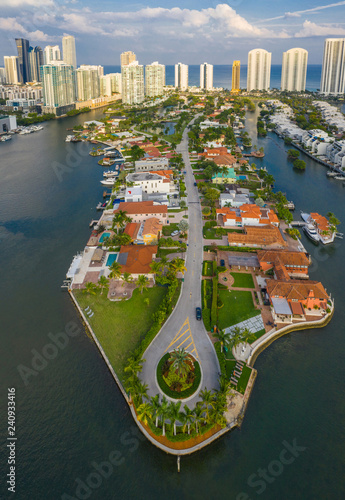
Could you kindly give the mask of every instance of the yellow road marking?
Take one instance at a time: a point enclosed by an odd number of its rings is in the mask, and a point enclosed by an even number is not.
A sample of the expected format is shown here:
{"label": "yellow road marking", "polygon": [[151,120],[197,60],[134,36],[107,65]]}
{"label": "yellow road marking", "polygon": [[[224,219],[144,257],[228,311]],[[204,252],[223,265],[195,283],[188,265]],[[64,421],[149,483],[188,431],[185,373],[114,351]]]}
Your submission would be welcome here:
{"label": "yellow road marking", "polygon": [[[187,340],[191,338],[191,334],[183,340],[177,347],[178,350],[182,344],[183,345]],[[194,341],[190,342],[193,343],[193,342]]]}
{"label": "yellow road marking", "polygon": [[[194,353],[194,356],[199,357],[194,341],[189,322],[189,318],[188,316],[173,339],[170,343],[165,352],[167,352],[173,345],[178,346],[174,349],[178,349],[182,346],[189,340],[189,344],[184,348],[187,350],[192,346],[193,348],[190,354]],[[177,345],[178,341],[180,343]]]}

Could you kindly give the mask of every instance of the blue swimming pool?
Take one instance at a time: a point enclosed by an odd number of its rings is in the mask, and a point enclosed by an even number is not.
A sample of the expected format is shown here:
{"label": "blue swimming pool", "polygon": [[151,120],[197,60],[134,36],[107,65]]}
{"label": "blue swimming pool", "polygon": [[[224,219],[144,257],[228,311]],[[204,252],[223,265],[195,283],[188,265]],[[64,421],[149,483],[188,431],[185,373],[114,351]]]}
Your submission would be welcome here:
{"label": "blue swimming pool", "polygon": [[109,254],[107,259],[106,266],[111,266],[117,259],[117,255],[119,254],[115,253],[113,254]]}
{"label": "blue swimming pool", "polygon": [[103,233],[100,238],[99,241],[100,242],[102,243],[106,237],[107,238],[110,237],[110,233],[106,232],[108,233]]}
{"label": "blue swimming pool", "polygon": [[247,178],[247,176],[245,175],[240,175],[237,177],[241,180],[246,180]]}

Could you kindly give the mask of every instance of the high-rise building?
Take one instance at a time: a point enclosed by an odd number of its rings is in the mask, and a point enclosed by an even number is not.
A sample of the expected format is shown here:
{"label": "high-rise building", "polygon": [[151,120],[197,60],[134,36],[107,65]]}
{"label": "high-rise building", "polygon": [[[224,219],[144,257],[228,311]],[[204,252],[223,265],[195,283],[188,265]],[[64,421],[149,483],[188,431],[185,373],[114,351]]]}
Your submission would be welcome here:
{"label": "high-rise building", "polygon": [[205,62],[205,63],[201,64],[200,67],[200,88],[206,90],[212,90],[213,88],[213,65],[209,64]]}
{"label": "high-rise building", "polygon": [[145,70],[145,94],[151,97],[158,96],[163,94],[163,89],[165,85],[165,65],[160,64],[156,61],[149,65],[146,65]]}
{"label": "high-rise building", "polygon": [[76,69],[77,65],[76,56],[76,52],[75,39],[72,35],[67,35],[62,38],[62,42],[63,60],[65,64],[73,66],[74,70]]}
{"label": "high-rise building", "polygon": [[77,96],[79,101],[85,101],[91,99],[97,98],[101,95],[100,90],[100,79],[99,70],[97,66],[88,66],[84,65],[76,70],[77,92]]}
{"label": "high-rise building", "polygon": [[232,70],[232,92],[238,92],[240,89],[240,62],[239,60],[235,60],[233,63]]}
{"label": "high-rise building", "polygon": [[136,61],[136,55],[131,51],[126,51],[128,52],[123,52],[120,57],[121,62],[121,66],[127,65],[135,61]]}
{"label": "high-rise building", "polygon": [[281,86],[281,90],[292,91],[304,91],[306,84],[307,62],[308,58],[308,54],[307,50],[300,48],[293,48],[283,53],[282,66]]}
{"label": "high-rise building", "polygon": [[44,106],[55,108],[68,106],[72,104],[76,101],[75,86],[75,72],[72,65],[68,65],[61,61],[58,61],[53,64],[41,66],[41,78],[43,89],[43,98]]}
{"label": "high-rise building", "polygon": [[44,63],[44,58],[42,49],[38,46],[36,46],[34,50],[36,55],[37,74],[37,81],[41,81],[40,78],[40,68]]}
{"label": "high-rise building", "polygon": [[321,81],[320,92],[326,95],[337,95],[345,93],[345,38],[329,38],[325,40],[323,59]]}
{"label": "high-rise building", "polygon": [[19,79],[21,83],[25,83],[29,81],[30,78],[29,59],[28,53],[29,49],[29,41],[25,39],[21,38],[15,38],[18,53],[19,75]]}
{"label": "high-rise building", "polygon": [[4,56],[4,62],[6,77],[6,83],[9,84],[17,84],[20,82],[19,67],[18,57],[16,56]]}
{"label": "high-rise building", "polygon": [[6,82],[6,72],[4,67],[0,67],[0,84],[5,84]]}
{"label": "high-rise building", "polygon": [[176,87],[183,91],[188,89],[188,65],[183,64],[181,63],[177,63],[179,64],[175,64],[175,87]]}
{"label": "high-rise building", "polygon": [[44,64],[50,64],[61,60],[61,54],[60,49],[58,45],[52,46],[49,45],[44,48]]}
{"label": "high-rise building", "polygon": [[247,91],[256,90],[268,90],[270,87],[271,58],[271,53],[263,49],[252,49],[248,54],[247,82]]}
{"label": "high-rise building", "polygon": [[138,61],[134,61],[129,64],[121,66],[122,98],[122,102],[125,104],[138,104],[144,101],[144,70],[143,66],[138,64]]}
{"label": "high-rise building", "polygon": [[104,75],[104,67],[100,65],[82,65],[78,68],[81,69],[89,70],[93,70],[97,71],[97,72],[99,76],[100,77]]}
{"label": "high-rise building", "polygon": [[110,96],[115,93],[121,93],[121,73],[111,73],[100,77],[100,91],[101,95],[106,96]]}
{"label": "high-rise building", "polygon": [[31,47],[29,47],[28,55],[29,63],[29,77],[30,75],[29,81],[32,82],[36,81],[36,82],[40,81],[40,66],[43,65],[43,53],[41,48],[37,46],[35,48]]}

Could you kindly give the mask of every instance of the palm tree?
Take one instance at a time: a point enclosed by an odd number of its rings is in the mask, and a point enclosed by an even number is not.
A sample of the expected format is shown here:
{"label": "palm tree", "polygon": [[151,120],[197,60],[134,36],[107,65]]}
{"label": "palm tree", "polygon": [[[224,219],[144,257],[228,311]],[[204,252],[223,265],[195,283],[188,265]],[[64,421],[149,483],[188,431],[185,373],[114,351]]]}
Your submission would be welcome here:
{"label": "palm tree", "polygon": [[143,403],[138,407],[137,412],[138,419],[144,423],[146,426],[148,422],[150,420],[151,420],[153,413],[153,409],[150,403]]}
{"label": "palm tree", "polygon": [[148,390],[148,385],[146,384],[144,384],[139,381],[136,385],[135,388],[136,395],[137,399],[137,403],[138,401],[140,405],[141,404],[143,403],[143,398],[148,399],[149,399],[148,396],[147,392]]}
{"label": "palm tree", "polygon": [[145,291],[147,290],[148,280],[147,276],[143,275],[139,275],[137,279],[136,283],[139,289],[141,294],[142,294],[145,289]]}
{"label": "palm tree", "polygon": [[189,370],[189,366],[187,361],[189,358],[189,353],[183,348],[179,349],[176,349],[172,352],[170,356],[170,360],[172,361],[172,366],[177,370],[177,374],[180,376],[184,374]]}
{"label": "palm tree", "polygon": [[97,229],[96,232],[97,235],[101,234],[104,230],[105,231],[106,228],[104,224],[100,224]]}
{"label": "palm tree", "polygon": [[230,337],[230,333],[226,333],[224,330],[220,329],[219,328],[218,332],[214,333],[214,337],[215,337],[220,341],[221,347],[221,352],[223,352],[224,345],[226,345],[229,341]]}
{"label": "palm tree", "polygon": [[153,261],[150,265],[151,271],[153,272],[155,276],[161,275],[162,271],[161,270],[161,262]]}
{"label": "palm tree", "polygon": [[205,389],[201,391],[200,392],[199,396],[200,395],[202,402],[205,406],[203,407],[202,408],[206,415],[205,416],[205,424],[208,420],[209,422],[209,408],[212,406],[213,402],[212,394],[210,390],[207,390],[206,386]]}
{"label": "palm tree", "polygon": [[121,270],[122,266],[118,262],[114,261],[109,268],[110,270],[109,278],[114,279],[118,279],[121,275]]}
{"label": "palm tree", "polygon": [[203,414],[203,410],[200,405],[196,405],[196,406],[193,410],[193,415],[194,419],[195,427],[196,432],[198,433],[198,426],[199,422],[201,424],[204,420]]}
{"label": "palm tree", "polygon": [[175,271],[175,273],[180,272],[184,275],[184,274],[187,270],[186,266],[185,268],[185,263],[184,259],[180,258],[175,258],[172,262],[173,267]]}
{"label": "palm tree", "polygon": [[124,272],[122,277],[123,281],[122,287],[125,283],[129,283],[133,282],[133,278],[131,274],[127,272]]}
{"label": "palm tree", "polygon": [[116,226],[117,233],[119,232],[119,228],[123,228],[127,223],[131,221],[131,219],[127,216],[125,211],[119,210],[115,215],[113,219],[112,224],[113,230]]}
{"label": "palm tree", "polygon": [[226,424],[226,420],[224,416],[225,406],[222,402],[223,401],[216,400],[215,401],[210,414],[210,417],[213,422],[222,426],[223,428]]}
{"label": "palm tree", "polygon": [[101,296],[103,293],[103,289],[107,287],[109,283],[108,277],[107,279],[103,274],[99,279],[98,282],[99,287],[101,290]]}
{"label": "palm tree", "polygon": [[179,418],[180,417],[180,413],[181,401],[180,401],[176,403],[171,402],[169,406],[169,415],[171,423],[171,425],[173,425],[174,430],[174,434],[176,437],[176,422]]}
{"label": "palm tree", "polygon": [[165,436],[165,423],[166,419],[169,415],[169,405],[167,400],[165,396],[163,396],[162,400],[158,413],[161,418],[162,424],[162,435]]}
{"label": "palm tree", "polygon": [[83,291],[83,293],[92,294],[90,295],[94,295],[96,294],[97,286],[95,283],[91,282],[87,282],[86,284],[85,282],[85,287]]}
{"label": "palm tree", "polygon": [[151,397],[150,401],[153,412],[152,411],[152,416],[156,417],[155,418],[155,424],[157,428],[158,426],[159,411],[161,407],[160,401],[160,397],[158,393],[156,396],[152,397]]}
{"label": "palm tree", "polygon": [[187,425],[188,430],[188,434],[190,434],[190,427],[191,425],[194,421],[194,411],[190,409],[187,405],[184,405],[184,427],[183,429],[184,433]]}

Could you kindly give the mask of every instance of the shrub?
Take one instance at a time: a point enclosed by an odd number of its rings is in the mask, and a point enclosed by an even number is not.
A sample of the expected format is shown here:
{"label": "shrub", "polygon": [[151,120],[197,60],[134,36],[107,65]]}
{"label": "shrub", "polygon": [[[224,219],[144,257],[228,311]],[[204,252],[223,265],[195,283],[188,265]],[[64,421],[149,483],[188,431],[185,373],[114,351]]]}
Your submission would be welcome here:
{"label": "shrub", "polygon": [[179,399],[186,398],[190,396],[195,393],[199,386],[201,381],[201,372],[199,363],[196,360],[194,363],[194,378],[193,385],[187,389],[183,391],[178,391],[173,390],[168,386],[163,378],[163,373],[162,369],[169,358],[171,353],[166,353],[161,359],[158,364],[157,369],[157,381],[159,385],[162,390],[167,396],[175,399]]}
{"label": "shrub", "polygon": [[202,311],[202,315],[205,328],[207,331],[211,331],[210,313],[210,309],[206,307]]}
{"label": "shrub", "polygon": [[211,315],[211,325],[212,327],[217,324],[217,299],[218,291],[217,287],[218,283],[218,279],[217,276],[213,278],[212,282],[213,288],[212,296]]}
{"label": "shrub", "polygon": [[217,263],[218,262],[214,261],[212,263],[213,276],[216,276],[217,274]]}

